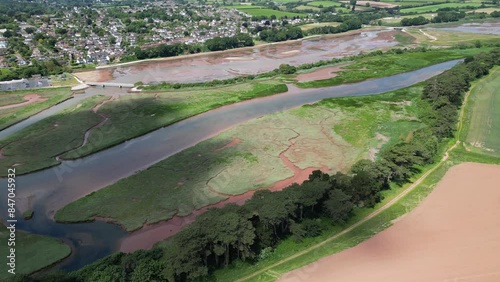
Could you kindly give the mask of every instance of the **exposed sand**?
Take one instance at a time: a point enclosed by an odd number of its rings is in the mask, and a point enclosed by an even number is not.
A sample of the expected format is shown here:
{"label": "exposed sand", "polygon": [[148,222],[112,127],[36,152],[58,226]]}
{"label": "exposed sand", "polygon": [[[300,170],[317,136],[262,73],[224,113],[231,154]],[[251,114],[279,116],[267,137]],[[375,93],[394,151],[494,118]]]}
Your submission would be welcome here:
{"label": "exposed sand", "polygon": [[316,70],[312,72],[307,73],[303,73],[296,76],[297,81],[302,82],[312,81],[317,80],[327,79],[336,77],[338,72],[342,71],[342,67],[346,65],[347,64],[343,64],[343,65],[334,66],[330,67],[322,68]]}
{"label": "exposed sand", "polygon": [[500,213],[500,166],[472,163],[465,163],[451,168],[432,193],[413,211],[399,220],[391,227],[355,247],[328,257],[284,275],[279,281],[417,281],[445,281],[476,282],[500,281],[500,226],[498,217]]}
{"label": "exposed sand", "polygon": [[25,100],[25,102],[14,104],[7,105],[3,106],[0,107],[0,110],[13,108],[31,104],[38,102],[46,101],[48,99],[46,98],[39,97],[41,96],[37,94],[28,94],[23,97]]}

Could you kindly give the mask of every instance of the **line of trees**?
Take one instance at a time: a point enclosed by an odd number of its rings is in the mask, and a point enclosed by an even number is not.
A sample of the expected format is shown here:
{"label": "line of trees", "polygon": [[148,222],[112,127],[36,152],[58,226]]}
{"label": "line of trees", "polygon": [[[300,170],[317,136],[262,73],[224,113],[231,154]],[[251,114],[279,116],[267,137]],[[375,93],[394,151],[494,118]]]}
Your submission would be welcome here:
{"label": "line of trees", "polygon": [[449,22],[458,21],[461,19],[465,18],[466,15],[465,12],[445,11],[439,11],[436,17],[432,18],[431,21],[433,23]]}
{"label": "line of trees", "polygon": [[302,30],[298,27],[293,27],[286,25],[285,27],[279,28],[271,28],[260,31],[259,36],[261,40],[268,42],[277,42],[289,40],[293,40],[301,38],[304,36]]}
{"label": "line of trees", "polygon": [[362,23],[360,19],[357,17],[350,17],[346,19],[338,26],[329,26],[317,27],[312,29],[307,32],[310,34],[332,34],[344,32],[351,30],[354,30],[359,29],[362,27]]}
{"label": "line of trees", "polygon": [[252,37],[247,34],[238,34],[231,37],[216,37],[208,40],[203,44],[198,44],[188,45],[183,43],[167,44],[161,44],[157,46],[142,49],[138,47],[134,48],[129,55],[123,58],[122,61],[131,61],[137,59],[144,59],[176,56],[187,53],[198,53],[205,50],[208,51],[217,51],[249,46],[253,46],[254,44]]}
{"label": "line of trees", "polygon": [[315,170],[302,185],[294,184],[282,191],[274,192],[264,190],[258,191],[242,206],[231,204],[219,209],[214,208],[197,217],[193,223],[174,236],[163,242],[161,246],[148,251],[138,251],[131,254],[117,253],[70,274],[59,273],[51,274],[35,279],[20,277],[18,281],[182,281],[207,278],[216,269],[226,267],[235,261],[257,262],[267,256],[279,242],[286,238],[298,241],[321,234],[321,220],[327,220],[332,224],[344,224],[353,214],[355,207],[372,207],[381,200],[380,190],[388,189],[390,182],[403,183],[419,171],[418,167],[424,164],[433,162],[437,156],[439,144],[443,144],[447,138],[452,137],[458,116],[458,110],[471,81],[487,74],[490,68],[500,64],[500,48],[489,52],[466,58],[465,62],[429,80],[423,90],[422,101],[428,105],[426,113],[420,115],[420,119],[426,126],[413,132],[413,138],[396,144],[382,151],[377,161],[363,160],[356,163],[347,174],[339,173],[331,175]]}
{"label": "line of trees", "polygon": [[400,24],[403,26],[411,26],[422,25],[426,24],[430,22],[429,20],[422,16],[417,16],[419,17],[409,18],[405,18],[401,20]]}

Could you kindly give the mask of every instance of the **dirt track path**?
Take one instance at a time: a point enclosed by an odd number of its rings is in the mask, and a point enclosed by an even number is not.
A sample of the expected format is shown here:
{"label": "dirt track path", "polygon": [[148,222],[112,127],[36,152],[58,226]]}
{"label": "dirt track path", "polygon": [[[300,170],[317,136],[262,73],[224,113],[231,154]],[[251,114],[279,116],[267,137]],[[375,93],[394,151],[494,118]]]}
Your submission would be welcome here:
{"label": "dirt track path", "polygon": [[457,141],[445,151],[443,157],[439,162],[420,177],[413,183],[409,187],[404,190],[397,196],[390,201],[367,216],[361,220],[355,223],[342,231],[323,241],[304,250],[260,270],[256,271],[252,274],[239,279],[236,281],[245,281],[270,270],[275,267],[292,260],[318,248],[346,234],[370,220],[396,203],[414,189],[449,158],[449,153],[457,147],[460,143],[459,139],[463,125],[463,118],[465,110],[465,106],[467,102],[471,91],[468,91],[464,98],[464,101],[459,116],[459,120],[457,132]]}
{"label": "dirt track path", "polygon": [[429,34],[425,32],[421,29],[418,30],[422,33],[422,34],[432,40],[431,41],[431,42],[436,41],[438,38]]}

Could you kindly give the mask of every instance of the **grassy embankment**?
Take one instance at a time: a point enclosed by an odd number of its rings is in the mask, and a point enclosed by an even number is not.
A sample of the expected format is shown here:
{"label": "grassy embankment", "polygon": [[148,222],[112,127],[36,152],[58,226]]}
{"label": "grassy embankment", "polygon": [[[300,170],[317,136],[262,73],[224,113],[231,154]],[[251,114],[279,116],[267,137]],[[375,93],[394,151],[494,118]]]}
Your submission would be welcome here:
{"label": "grassy embankment", "polygon": [[362,58],[347,66],[343,67],[343,71],[337,73],[338,75],[332,78],[305,82],[297,82],[296,85],[303,88],[312,88],[333,86],[348,83],[358,82],[369,79],[384,77],[414,70],[435,64],[472,55],[489,50],[489,48],[480,48],[476,49],[461,49],[439,50],[430,50],[426,52],[419,52],[399,54],[386,54],[379,56],[368,57]]}
{"label": "grassy embankment", "polygon": [[69,88],[52,88],[48,89],[38,89],[14,91],[0,92],[0,106],[20,103],[25,101],[23,97],[29,94],[38,94],[42,98],[47,98],[47,100],[23,106],[0,110],[0,130],[10,126],[35,114],[52,106],[70,98],[72,94]]}
{"label": "grassy embankment", "polygon": [[[467,146],[463,147],[463,141],[471,136],[475,137],[480,136],[485,140],[495,140],[495,145],[500,146],[499,138],[494,139],[495,132],[487,136],[470,129],[479,124],[483,124],[474,116],[481,115],[485,110],[494,116],[496,107],[490,107],[494,110],[486,110],[483,106],[490,102],[498,104],[498,100],[492,100],[492,90],[494,90],[500,75],[499,67],[496,67],[489,76],[473,83],[470,96],[465,101],[458,127],[459,145],[449,152],[449,158],[445,161],[423,168],[424,173],[413,178],[421,180],[418,185],[408,184],[400,188],[395,188],[384,192],[385,199],[375,207],[375,211],[368,209],[358,209],[355,216],[343,227],[331,227],[320,236],[316,238],[308,238],[301,243],[297,243],[290,239],[280,243],[271,256],[253,265],[241,263],[233,267],[216,272],[215,276],[218,280],[245,281],[274,281],[282,274],[313,262],[325,256],[333,254],[354,246],[391,226],[393,221],[415,208],[432,190],[445,174],[449,168],[462,162],[476,162],[494,164],[500,164],[500,158],[489,151],[483,151],[479,153],[467,150]],[[366,221],[367,216],[376,212],[394,199],[398,201]],[[335,235],[355,224],[357,224],[353,229],[340,236]],[[403,192],[409,187],[413,188],[400,199],[395,198]],[[451,139],[448,145],[451,149],[458,139]],[[358,223],[363,220],[362,224]]]}
{"label": "grassy embankment", "polygon": [[[286,85],[276,82],[250,82],[224,87],[210,88],[196,88],[126,96],[106,103],[95,114],[91,109],[105,98],[84,100],[81,104],[24,129],[0,142],[5,158],[0,159],[0,167],[7,168],[17,163],[18,174],[26,173],[59,164],[55,157],[61,154],[63,158],[76,158],[96,152],[180,120],[221,106],[246,100],[287,91]],[[93,129],[88,139],[88,143],[80,149],[74,150],[82,145],[84,135],[87,130],[104,120],[98,113],[109,117],[108,121],[101,126]]]}
{"label": "grassy embankment", "polygon": [[[29,234],[21,231],[16,231],[16,254],[16,274],[29,274],[60,261],[70,255],[71,251],[70,247],[59,240],[46,236]],[[7,256],[9,248],[7,244],[10,232],[3,224],[0,224],[0,251],[2,255],[2,270],[0,273],[0,281],[14,276],[7,272]]]}
{"label": "grassy embankment", "polygon": [[[325,165],[333,172],[339,170],[345,171],[357,160],[373,156],[383,147],[408,137],[408,133],[422,126],[416,117],[420,108],[418,97],[421,85],[383,95],[351,98],[330,99],[308,106],[266,116],[240,125],[160,162],[145,170],[89,195],[70,204],[56,213],[55,220],[67,222],[92,220],[95,216],[111,218],[129,230],[140,228],[145,223],[152,223],[168,219],[174,215],[189,215],[193,210],[219,201],[230,195],[236,195],[252,190],[269,187],[278,181],[292,177],[293,173],[279,157],[281,153],[298,167],[304,169],[311,167],[319,168]],[[230,147],[223,147],[233,140],[241,140]],[[147,183],[148,189],[135,189]]]}

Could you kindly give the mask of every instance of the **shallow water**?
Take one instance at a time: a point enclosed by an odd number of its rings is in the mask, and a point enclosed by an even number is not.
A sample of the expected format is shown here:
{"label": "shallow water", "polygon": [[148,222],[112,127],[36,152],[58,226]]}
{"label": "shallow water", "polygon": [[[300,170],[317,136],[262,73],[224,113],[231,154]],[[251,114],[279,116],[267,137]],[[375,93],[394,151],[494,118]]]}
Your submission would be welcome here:
{"label": "shallow water", "polygon": [[[48,235],[72,242],[74,255],[60,265],[65,269],[76,269],[116,250],[118,241],[128,235],[117,226],[100,222],[77,224],[59,224],[51,220],[54,212],[69,203],[87,194],[100,189],[149,166],[178,152],[194,145],[240,123],[268,114],[281,111],[333,97],[358,96],[381,93],[406,87],[427,79],[455,65],[460,60],[456,60],[398,75],[351,84],[319,89],[292,89],[287,93],[251,100],[219,108],[187,119],[82,159],[71,161],[65,161],[59,166],[16,178],[18,208],[27,208],[30,201],[36,216],[30,221],[22,221],[22,215],[18,215],[18,228],[34,233]],[[0,193],[1,215],[6,219],[6,193]],[[0,185],[6,188],[7,179],[1,179]]]}

